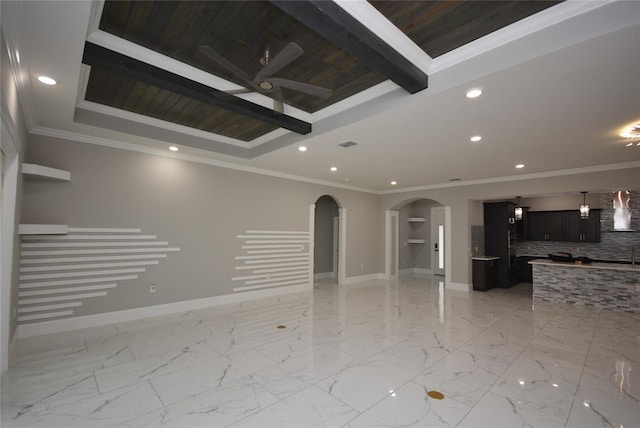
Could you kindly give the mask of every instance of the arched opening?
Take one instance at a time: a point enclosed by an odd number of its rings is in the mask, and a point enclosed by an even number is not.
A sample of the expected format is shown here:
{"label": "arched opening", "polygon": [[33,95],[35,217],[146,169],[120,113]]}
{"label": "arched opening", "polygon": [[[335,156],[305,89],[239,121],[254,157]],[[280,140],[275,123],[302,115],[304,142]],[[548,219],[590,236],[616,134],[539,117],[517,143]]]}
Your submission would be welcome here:
{"label": "arched opening", "polygon": [[316,200],[314,210],[314,228],[313,273],[314,281],[321,281],[334,283],[338,283],[340,279],[340,212],[341,210],[336,200],[332,197],[328,195],[324,195]]}
{"label": "arched opening", "polygon": [[447,277],[449,269],[450,249],[448,243],[450,239],[450,232],[448,228],[450,216],[450,209],[437,201],[424,198],[414,198],[397,204],[390,210],[386,210],[385,223],[386,232],[385,255],[385,274],[390,279],[394,279],[400,276],[407,276],[421,278],[430,277],[434,275]]}

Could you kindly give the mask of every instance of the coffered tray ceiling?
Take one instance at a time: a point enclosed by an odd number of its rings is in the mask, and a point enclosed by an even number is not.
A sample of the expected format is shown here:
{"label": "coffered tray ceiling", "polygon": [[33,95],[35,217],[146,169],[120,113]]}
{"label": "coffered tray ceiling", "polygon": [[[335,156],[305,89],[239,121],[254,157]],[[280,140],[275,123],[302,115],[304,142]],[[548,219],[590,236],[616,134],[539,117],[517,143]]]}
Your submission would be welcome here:
{"label": "coffered tray ceiling", "polygon": [[[254,1],[25,1],[1,0],[2,39],[8,53],[3,63],[16,84],[17,92],[6,91],[5,101],[21,106],[28,132],[35,138],[53,138],[125,149],[355,190],[389,192],[420,188],[451,187],[636,167],[640,161],[640,142],[620,137],[620,133],[640,120],[640,1],[369,1],[362,0]],[[282,87],[283,109],[280,113],[268,87],[270,78],[282,78],[331,90],[327,99]],[[260,61],[265,43],[271,47],[271,74],[254,83],[263,66]],[[471,87],[484,90],[478,99],[464,97]],[[57,85],[47,86],[37,80],[44,75],[56,79]],[[283,48],[288,51],[280,68],[273,65]],[[340,144],[352,141],[358,144],[346,149]]]}
{"label": "coffered tray ceiling", "polygon": [[[376,46],[377,35],[365,29],[357,34],[357,22],[341,21],[337,13],[354,20],[338,6],[330,2],[206,1],[105,1],[98,29],[241,86],[247,83],[198,51],[200,46],[207,46],[250,76],[255,76],[263,66],[260,62],[261,52],[267,46],[276,55],[290,42],[296,42],[305,52],[277,73],[277,77],[303,82],[331,89],[331,96],[325,99],[282,88],[285,104],[308,113],[314,113],[404,72],[413,65],[383,42]],[[266,107],[252,106],[237,97],[203,85],[194,87],[186,77],[171,73],[165,73],[135,59],[86,43],[84,62],[91,66],[85,99],[92,102],[247,142],[269,133],[281,127],[303,134],[310,132],[311,126],[292,117],[275,113]],[[371,1],[372,5],[406,34],[432,58],[443,54],[557,3],[553,1],[504,1],[500,2],[456,1]],[[375,66],[375,52],[396,64],[397,70]],[[426,88],[426,74],[424,86],[412,86],[409,93]],[[325,12],[330,4],[337,10]],[[348,28],[339,26],[345,22],[350,24]],[[366,52],[367,47],[376,51]]]}

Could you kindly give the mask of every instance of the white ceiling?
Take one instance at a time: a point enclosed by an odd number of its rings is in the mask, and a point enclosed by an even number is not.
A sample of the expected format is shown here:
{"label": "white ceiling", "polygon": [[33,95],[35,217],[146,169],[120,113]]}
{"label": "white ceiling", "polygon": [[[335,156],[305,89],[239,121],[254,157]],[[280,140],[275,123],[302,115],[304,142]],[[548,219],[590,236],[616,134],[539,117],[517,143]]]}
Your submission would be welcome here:
{"label": "white ceiling", "polygon": [[[250,160],[182,146],[178,154],[168,153],[167,146],[195,136],[228,144],[242,144],[180,127],[82,102],[86,71],[81,63],[85,39],[103,37],[94,27],[102,4],[89,2],[30,1],[1,1],[2,27],[10,52],[30,132],[146,151],[226,166],[270,172],[301,179],[380,192],[424,186],[450,185],[449,179],[461,179],[460,183],[549,174],[577,168],[611,169],[640,164],[640,146],[629,147],[618,135],[622,128],[640,120],[640,1],[567,1],[432,61],[425,59],[420,66],[429,68],[429,88],[411,96],[390,81],[312,115],[291,110],[287,113],[313,123],[313,133],[303,136],[280,130],[259,142],[282,147]],[[142,134],[139,121],[172,137],[164,141],[74,122],[74,113],[94,111],[102,126],[122,126],[125,118],[131,132]],[[53,87],[44,86],[35,79],[41,73],[57,78],[59,84]],[[469,101],[463,93],[470,87],[483,87],[484,95]],[[355,140],[359,145],[345,150],[337,144]],[[476,133],[484,138],[476,144],[468,140]],[[309,148],[305,154],[296,149],[301,143]],[[513,168],[518,162],[527,165],[521,170]],[[330,172],[330,166],[338,166],[338,172]]]}

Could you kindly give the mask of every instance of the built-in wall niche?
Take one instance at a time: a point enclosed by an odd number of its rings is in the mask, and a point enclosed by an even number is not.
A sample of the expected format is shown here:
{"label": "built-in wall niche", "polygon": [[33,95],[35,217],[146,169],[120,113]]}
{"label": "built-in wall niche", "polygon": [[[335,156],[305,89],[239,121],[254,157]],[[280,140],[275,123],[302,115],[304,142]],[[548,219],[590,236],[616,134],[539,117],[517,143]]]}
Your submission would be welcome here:
{"label": "built-in wall niche", "polygon": [[407,244],[425,244],[425,231],[424,231],[426,220],[424,217],[409,217],[407,220],[412,232],[412,237],[407,240]]}
{"label": "built-in wall niche", "polygon": [[401,275],[416,275],[429,274],[431,267],[431,209],[434,202],[427,200],[415,200],[404,205],[399,209],[398,226],[398,262],[399,270]]}
{"label": "built-in wall niche", "polygon": [[[70,182],[71,176],[71,172],[37,164],[27,163],[22,163],[22,172],[23,176],[27,182],[35,180],[40,181],[63,182]],[[19,235],[56,235],[69,233],[67,224],[19,224]]]}
{"label": "built-in wall niche", "polygon": [[23,163],[22,168],[22,175],[28,180],[39,180],[54,181],[69,182],[71,178],[71,175],[69,171],[58,169],[36,164],[27,163]]}

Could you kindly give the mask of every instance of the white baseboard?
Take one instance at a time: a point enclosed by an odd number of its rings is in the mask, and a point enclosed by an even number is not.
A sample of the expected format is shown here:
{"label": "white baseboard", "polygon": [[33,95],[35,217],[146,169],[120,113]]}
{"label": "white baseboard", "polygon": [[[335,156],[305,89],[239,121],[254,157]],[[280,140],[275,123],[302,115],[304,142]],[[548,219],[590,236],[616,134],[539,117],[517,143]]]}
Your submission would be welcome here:
{"label": "white baseboard", "polygon": [[432,277],[433,273],[431,269],[417,268],[406,268],[408,269],[403,269],[399,270],[399,275],[402,276],[408,276],[418,278],[427,278]]}
{"label": "white baseboard", "polygon": [[13,354],[15,349],[15,345],[18,339],[18,331],[16,330],[13,335],[11,340],[9,344],[8,353],[8,366],[11,367],[11,364],[13,360]]}
{"label": "white baseboard", "polygon": [[257,299],[297,292],[310,291],[309,284],[292,286],[246,292],[170,303],[93,315],[19,325],[13,337],[20,339],[35,336],[99,326],[182,312]]}
{"label": "white baseboard", "polygon": [[380,279],[384,279],[384,274],[376,273],[375,274],[371,274],[351,277],[346,277],[342,283],[343,285],[347,285],[361,282],[375,280]]}
{"label": "white baseboard", "polygon": [[336,274],[333,272],[326,272],[324,273],[315,273],[314,276],[314,280],[331,279],[332,279],[336,278]]}
{"label": "white baseboard", "polygon": [[461,291],[468,292],[471,290],[470,284],[461,283],[457,283],[448,281],[445,280],[445,288],[449,290]]}

